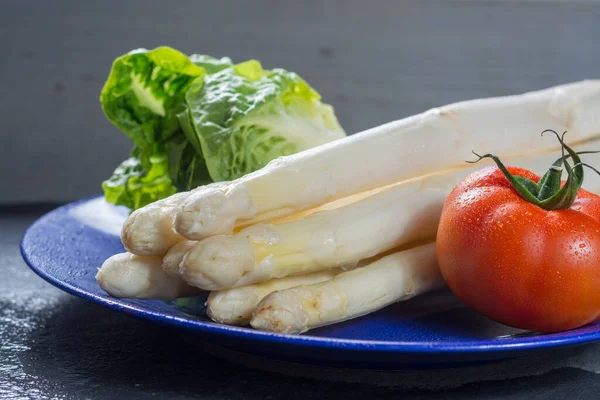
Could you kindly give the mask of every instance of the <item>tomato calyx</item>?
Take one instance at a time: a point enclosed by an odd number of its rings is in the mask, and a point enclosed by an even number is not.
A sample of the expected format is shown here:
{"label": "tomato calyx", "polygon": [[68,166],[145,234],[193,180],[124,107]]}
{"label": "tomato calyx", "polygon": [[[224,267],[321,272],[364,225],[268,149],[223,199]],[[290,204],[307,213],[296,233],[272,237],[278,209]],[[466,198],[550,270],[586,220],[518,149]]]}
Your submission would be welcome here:
{"label": "tomato calyx", "polygon": [[[512,175],[497,156],[491,153],[480,155],[473,151],[474,155],[479,158],[474,161],[465,161],[469,163],[476,163],[485,158],[489,158],[493,160],[515,190],[523,199],[547,210],[557,210],[569,208],[574,202],[583,183],[584,175],[583,167],[585,166],[600,174],[598,170],[588,164],[581,161],[579,155],[584,154],[598,153],[599,151],[588,151],[576,152],[564,142],[565,131],[561,136],[556,131],[548,129],[542,132],[542,136],[548,132],[555,134],[561,145],[562,156],[554,162],[538,183],[526,178],[516,175]],[[565,184],[561,188],[561,178],[564,170],[568,176]],[[572,167],[568,161],[570,157],[574,163]]]}

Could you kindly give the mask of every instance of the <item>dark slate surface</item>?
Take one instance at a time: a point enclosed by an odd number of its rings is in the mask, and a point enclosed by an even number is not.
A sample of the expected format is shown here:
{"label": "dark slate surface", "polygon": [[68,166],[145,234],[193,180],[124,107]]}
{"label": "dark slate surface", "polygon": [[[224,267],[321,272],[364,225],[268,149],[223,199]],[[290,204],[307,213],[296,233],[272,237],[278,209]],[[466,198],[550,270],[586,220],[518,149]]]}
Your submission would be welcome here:
{"label": "dark slate surface", "polygon": [[600,388],[600,355],[600,345],[591,345],[548,352],[497,364],[470,368],[432,371],[376,372],[325,369],[279,363],[231,354],[206,344],[198,343],[178,330],[156,325],[106,310],[64,293],[44,282],[30,271],[20,257],[18,243],[26,227],[50,207],[45,206],[0,208],[0,399],[142,399],[149,398],[258,399],[331,398],[359,399],[382,398],[429,399],[476,399],[487,398],[510,399],[595,399]]}
{"label": "dark slate surface", "polygon": [[0,204],[27,201],[68,201],[99,193],[101,180],[106,179],[131,148],[127,138],[105,119],[99,106],[98,95],[115,57],[134,48],[170,45],[189,53],[199,52],[241,60],[257,57],[267,67],[284,67],[298,72],[322,93],[324,100],[333,104],[343,126],[352,133],[454,101],[480,97],[511,94],[599,76],[600,1],[539,1],[353,0],[260,1],[232,0],[206,1],[116,0],[94,1],[68,0],[4,0],[0,2],[0,145]]}

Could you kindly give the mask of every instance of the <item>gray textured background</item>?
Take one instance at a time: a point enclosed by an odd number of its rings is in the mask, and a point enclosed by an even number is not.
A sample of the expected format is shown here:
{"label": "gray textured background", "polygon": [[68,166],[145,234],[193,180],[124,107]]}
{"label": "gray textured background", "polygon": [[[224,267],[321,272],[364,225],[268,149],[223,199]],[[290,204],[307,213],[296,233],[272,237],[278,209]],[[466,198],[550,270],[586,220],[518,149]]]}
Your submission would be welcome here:
{"label": "gray textured background", "polygon": [[453,101],[477,97],[510,94],[586,78],[599,77],[600,2],[511,1],[278,1],[54,1],[6,0],[0,1],[0,203],[47,201],[66,201],[100,192],[100,183],[129,152],[129,141],[105,120],[97,99],[113,58],[133,48],[170,45],[188,53],[197,52],[236,59],[259,58],[266,67],[283,67],[298,72],[321,92],[325,100],[335,106],[342,125],[351,133]]}

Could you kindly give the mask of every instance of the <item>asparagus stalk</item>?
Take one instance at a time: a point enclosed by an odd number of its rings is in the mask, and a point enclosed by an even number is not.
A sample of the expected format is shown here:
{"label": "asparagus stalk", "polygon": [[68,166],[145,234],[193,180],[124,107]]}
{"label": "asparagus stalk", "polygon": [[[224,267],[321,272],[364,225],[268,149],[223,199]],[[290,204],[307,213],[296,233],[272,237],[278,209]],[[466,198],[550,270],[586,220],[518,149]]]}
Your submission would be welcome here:
{"label": "asparagus stalk", "polygon": [[249,227],[232,236],[220,235],[210,237],[196,243],[183,258],[180,270],[187,284],[207,290],[219,290],[242,286],[288,276],[313,272],[357,262],[406,243],[435,237],[443,202],[455,183],[450,180],[441,181],[437,176],[426,179],[403,182],[358,201],[332,210],[319,212],[291,222],[274,225],[260,223]]}
{"label": "asparagus stalk", "polygon": [[179,277],[172,278],[165,275],[162,269],[162,258],[155,256],[139,256],[128,253],[119,253],[106,260],[96,275],[96,279],[101,288],[113,297],[124,298],[155,299],[167,300],[199,294],[200,290],[187,284]]}
{"label": "asparagus stalk", "polygon": [[172,246],[184,238],[173,229],[172,221],[176,208],[186,197],[188,193],[182,192],[158,201],[136,210],[130,214],[122,228],[121,235],[121,240],[126,250],[134,254],[142,256],[158,256],[164,254]]}
{"label": "asparagus stalk", "polygon": [[214,321],[231,325],[248,325],[258,304],[264,297],[273,292],[278,290],[282,290],[301,285],[309,285],[325,281],[331,279],[342,271],[339,269],[332,269],[304,275],[292,276],[237,288],[211,292],[207,301],[207,313]]}
{"label": "asparagus stalk", "polygon": [[358,317],[375,311],[393,303],[411,298],[420,294],[443,287],[444,282],[439,271],[435,251],[435,243],[430,243],[384,257],[364,267],[342,273],[330,280],[316,284],[301,286],[272,293],[264,298],[258,305],[250,324],[257,329],[285,333],[301,333],[314,328]]}
{"label": "asparagus stalk", "polygon": [[162,268],[165,275],[169,277],[180,277],[180,265],[185,255],[197,242],[184,239],[173,246],[169,249],[167,253],[164,257],[162,263]]}
{"label": "asparagus stalk", "polygon": [[224,187],[213,189],[187,199],[175,219],[175,229],[189,239],[197,240],[219,233],[228,233],[237,225],[243,225],[296,213],[344,197],[407,179],[461,166],[473,149],[493,149],[498,156],[508,158],[531,153],[531,148],[540,153],[557,148],[555,140],[539,141],[539,133],[549,128],[559,131],[569,131],[570,142],[574,144],[599,136],[600,117],[597,111],[600,107],[600,80],[591,80],[564,85],[520,95],[467,101],[430,110],[422,114],[390,123],[287,157],[276,159],[260,170],[232,182]]}
{"label": "asparagus stalk", "polygon": [[163,255],[173,246],[184,238],[173,229],[173,219],[182,202],[192,195],[207,191],[210,191],[225,185],[225,183],[213,183],[213,184],[202,186],[190,192],[181,192],[164,199],[160,200],[134,211],[128,218],[122,227],[121,238],[124,247],[131,253],[143,256],[156,256]]}

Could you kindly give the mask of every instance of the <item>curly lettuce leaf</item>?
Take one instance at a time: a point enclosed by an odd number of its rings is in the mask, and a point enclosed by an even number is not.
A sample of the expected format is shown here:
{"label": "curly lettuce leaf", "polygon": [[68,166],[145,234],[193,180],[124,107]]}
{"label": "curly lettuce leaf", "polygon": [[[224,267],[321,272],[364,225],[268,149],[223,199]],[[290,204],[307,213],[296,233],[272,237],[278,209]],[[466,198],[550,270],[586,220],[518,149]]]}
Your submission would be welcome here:
{"label": "curly lettuce leaf", "polygon": [[140,148],[145,150],[151,148],[154,143],[167,141],[171,136],[181,132],[176,114],[181,111],[184,95],[194,79],[205,75],[205,70],[191,62],[187,56],[169,47],[160,47],[153,50],[140,49],[135,50],[116,59],[100,97],[102,108],[108,119],[125,133]]}
{"label": "curly lettuce leaf", "polygon": [[[101,184],[107,201],[112,204],[125,206],[133,210],[169,196],[174,193],[189,190],[212,182],[209,175],[203,158],[185,138],[181,140],[175,140],[167,142],[164,151],[150,155],[136,146],[131,157],[122,162],[110,178]],[[151,165],[148,169],[144,165]]]}
{"label": "curly lettuce leaf", "polygon": [[169,174],[179,191],[188,191],[199,186],[212,182],[203,157],[189,141],[184,136],[175,140],[169,141],[166,145],[166,153],[168,158]]}
{"label": "curly lettuce leaf", "polygon": [[150,167],[147,171],[139,158],[132,157],[122,162],[117,168],[110,179],[104,181],[102,185],[106,200],[111,203],[117,205],[122,205],[134,210],[155,201],[169,196],[177,192],[177,188],[172,183],[168,173],[168,163],[166,154],[162,153],[157,153],[149,158]]}
{"label": "curly lettuce leaf", "polygon": [[[139,49],[124,55],[115,60],[100,97],[102,107],[108,119],[130,137],[136,146],[130,159],[126,160],[103,185],[107,201],[135,209],[165,197],[175,189],[180,190],[188,190],[210,180],[203,159],[187,141],[176,116],[183,108],[184,95],[193,80],[200,79],[206,73],[204,68],[195,64],[185,55],[169,47],[160,47],[153,50]],[[157,165],[150,160],[160,156],[162,165],[167,166],[166,173],[159,175]],[[204,58],[202,63],[219,65],[226,62]],[[156,146],[164,149],[160,154],[156,154]]]}
{"label": "curly lettuce leaf", "polygon": [[192,83],[185,96],[186,110],[179,114],[179,120],[189,141],[201,151],[211,178],[215,181],[232,180],[263,167],[270,161],[278,157],[288,155],[335,140],[346,135],[336,118],[332,107],[320,101],[320,95],[302,79],[297,74],[280,69],[264,70],[258,61],[251,60],[206,76]]}
{"label": "curly lettuce leaf", "polygon": [[208,74],[212,74],[220,71],[224,69],[233,67],[233,63],[230,58],[226,57],[219,59],[207,55],[193,54],[190,57],[190,61],[196,65],[203,68]]}

